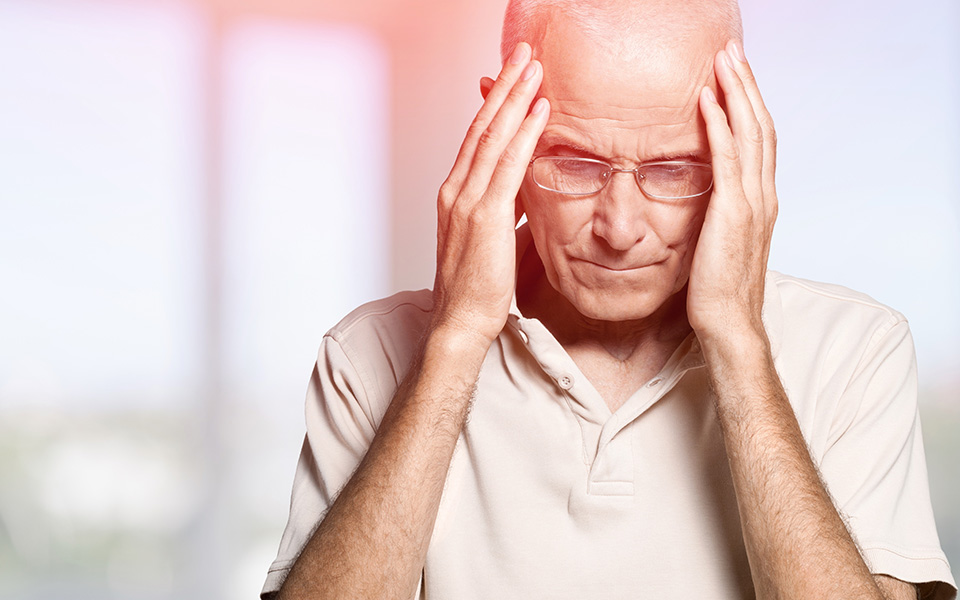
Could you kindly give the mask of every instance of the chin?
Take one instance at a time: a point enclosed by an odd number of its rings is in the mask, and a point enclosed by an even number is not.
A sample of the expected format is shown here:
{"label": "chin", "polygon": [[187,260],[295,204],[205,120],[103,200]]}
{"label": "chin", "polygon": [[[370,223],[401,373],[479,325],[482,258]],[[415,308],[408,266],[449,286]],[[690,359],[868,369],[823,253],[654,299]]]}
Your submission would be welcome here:
{"label": "chin", "polygon": [[598,290],[581,289],[572,294],[563,293],[580,314],[587,318],[600,321],[615,322],[634,321],[646,319],[655,313],[667,302],[672,298],[674,294],[666,294],[658,290],[652,290],[640,293],[632,290],[628,293],[604,289]]}

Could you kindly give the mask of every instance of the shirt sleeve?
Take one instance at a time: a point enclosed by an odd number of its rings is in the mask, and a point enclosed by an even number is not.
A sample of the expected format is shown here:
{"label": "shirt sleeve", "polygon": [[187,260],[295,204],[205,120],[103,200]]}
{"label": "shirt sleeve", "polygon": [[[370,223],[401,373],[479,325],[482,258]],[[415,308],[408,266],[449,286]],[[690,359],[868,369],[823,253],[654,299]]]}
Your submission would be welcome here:
{"label": "shirt sleeve", "polygon": [[938,538],[931,504],[918,408],[917,375],[914,346],[907,322],[901,319],[877,332],[851,378],[841,401],[859,406],[852,421],[843,425],[823,455],[820,469],[837,506],[862,550],[865,561],[873,573],[889,575],[905,581],[920,584],[925,598],[956,599],[956,586]]}
{"label": "shirt sleeve", "polygon": [[328,334],[323,340],[307,391],[305,412],[307,431],[295,475],[288,522],[282,536],[278,556],[269,568],[267,578],[260,597],[268,600],[278,590],[297,557],[339,492],[352,475],[372,441],[376,431],[362,379],[338,342]]}

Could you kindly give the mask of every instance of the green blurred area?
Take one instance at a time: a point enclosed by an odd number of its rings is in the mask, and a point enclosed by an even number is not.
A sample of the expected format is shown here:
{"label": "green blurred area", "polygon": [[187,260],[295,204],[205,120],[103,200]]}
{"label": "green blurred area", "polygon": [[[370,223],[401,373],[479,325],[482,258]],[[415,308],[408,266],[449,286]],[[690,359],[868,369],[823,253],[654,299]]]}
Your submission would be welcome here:
{"label": "green blurred area", "polygon": [[[235,469],[228,465],[220,478],[228,507],[220,515],[229,531],[228,540],[211,540],[200,521],[210,521],[223,504],[213,505],[205,476],[204,435],[196,428],[197,415],[154,412],[66,415],[40,411],[6,412],[0,423],[0,597],[21,600],[164,599],[202,597],[191,585],[206,565],[215,561],[235,578],[223,586],[223,598],[256,598],[287,516],[280,510],[263,511],[259,497],[277,495],[288,498],[289,489],[264,489],[256,485],[257,469]],[[291,476],[296,457],[290,456]],[[238,453],[233,463],[244,460]]]}
{"label": "green blurred area", "polygon": [[[0,597],[22,600],[139,599],[171,599],[197,596],[190,588],[191,557],[204,556],[204,544],[226,555],[219,558],[227,573],[240,574],[224,597],[255,598],[287,517],[282,511],[261,509],[249,491],[287,498],[288,489],[257,489],[255,471],[237,467],[240,459],[228,456],[226,462],[234,476],[220,479],[229,507],[226,524],[231,533],[228,545],[213,545],[192,535],[199,520],[210,517],[203,490],[199,439],[194,415],[161,413],[66,415],[40,411],[8,412],[0,423]],[[960,480],[956,477],[960,446],[960,411],[953,391],[924,391],[921,412],[933,504],[943,548],[954,569],[960,562]],[[295,457],[290,457],[291,476]]]}
{"label": "green blurred area", "polygon": [[960,415],[960,389],[926,390],[921,394],[920,410],[931,492],[931,498],[941,543],[955,577],[960,560],[960,476]]}

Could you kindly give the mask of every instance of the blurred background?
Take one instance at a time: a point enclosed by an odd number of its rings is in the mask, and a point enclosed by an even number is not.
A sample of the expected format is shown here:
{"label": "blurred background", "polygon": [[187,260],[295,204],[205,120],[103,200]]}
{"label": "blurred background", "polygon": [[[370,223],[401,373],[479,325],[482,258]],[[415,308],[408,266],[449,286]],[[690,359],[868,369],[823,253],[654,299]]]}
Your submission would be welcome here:
{"label": "blurred background", "polygon": [[[0,597],[22,600],[256,598],[285,523],[293,474],[303,434],[303,396],[322,333],[358,304],[403,289],[432,285],[436,194],[479,102],[478,79],[498,72],[498,37],[505,0],[124,0],[0,0]],[[960,558],[960,229],[960,5],[956,1],[814,0],[786,3],[742,0],[747,50],[778,128],[780,216],[770,265],[778,271],[857,288],[902,311],[912,323],[920,364],[922,414],[933,500],[942,541],[956,571]]]}

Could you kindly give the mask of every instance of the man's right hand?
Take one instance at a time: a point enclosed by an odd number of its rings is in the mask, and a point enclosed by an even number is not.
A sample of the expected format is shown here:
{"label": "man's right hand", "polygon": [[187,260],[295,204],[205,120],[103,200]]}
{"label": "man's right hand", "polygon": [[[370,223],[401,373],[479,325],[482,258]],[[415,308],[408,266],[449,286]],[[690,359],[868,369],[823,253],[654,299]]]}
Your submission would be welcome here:
{"label": "man's right hand", "polygon": [[505,323],[515,286],[516,222],[515,201],[529,162],[549,116],[549,103],[543,97],[530,107],[542,80],[542,66],[532,59],[530,45],[521,42],[502,69],[468,131],[451,172],[440,188],[438,200],[438,229],[437,268],[434,289],[434,310],[431,329],[467,335],[486,347],[498,336]]}
{"label": "man's right hand", "polygon": [[372,443],[292,567],[277,596],[278,600],[341,598],[410,598],[415,594],[436,519],[445,479],[486,351],[504,326],[515,285],[515,199],[533,151],[547,119],[548,105],[544,99],[529,110],[543,75],[527,44],[520,44],[488,94],[464,141],[452,171],[442,187],[439,199],[438,260],[431,330],[384,415]]}

